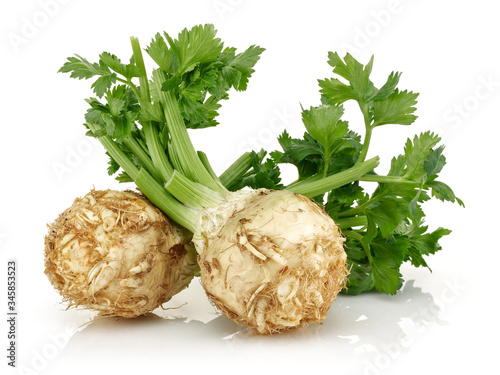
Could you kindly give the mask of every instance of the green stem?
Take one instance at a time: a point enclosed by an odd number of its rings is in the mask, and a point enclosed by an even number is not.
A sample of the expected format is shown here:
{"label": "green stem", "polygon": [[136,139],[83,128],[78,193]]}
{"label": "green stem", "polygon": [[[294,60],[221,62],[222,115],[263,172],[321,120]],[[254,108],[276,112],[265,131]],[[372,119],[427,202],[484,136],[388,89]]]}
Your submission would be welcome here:
{"label": "green stem", "polygon": [[379,196],[376,196],[369,199],[369,200],[362,204],[358,206],[345,211],[340,214],[339,213],[339,218],[343,218],[353,216],[363,212],[367,207],[376,202],[379,200]]}
{"label": "green stem", "polygon": [[[235,182],[242,178],[245,174],[251,167],[252,163],[251,156],[251,152],[246,152],[241,156],[224,171],[219,177],[219,178],[222,183],[226,188],[230,188]],[[263,152],[259,153],[259,157],[260,156]]]}
{"label": "green stem", "polygon": [[318,173],[318,174],[311,176],[301,180],[300,178],[296,180],[288,185],[287,186],[287,190],[291,190],[295,188],[296,186],[300,186],[301,184],[310,183],[321,180],[323,177],[322,175]]}
{"label": "green stem", "polygon": [[360,181],[374,182],[383,183],[396,183],[413,184],[418,185],[418,183],[401,176],[385,176],[370,174],[368,174],[360,178]]}
{"label": "green stem", "polygon": [[138,158],[144,166],[149,173],[159,182],[165,182],[161,175],[155,167],[150,157],[144,150],[140,144],[130,135],[124,138],[123,142]]}
{"label": "green stem", "polygon": [[[148,121],[142,123],[148,149],[153,163],[161,175],[164,182],[169,180],[173,173],[173,168],[169,161],[164,148],[162,147],[158,132],[157,125]],[[135,63],[141,73],[139,78],[141,91],[137,99],[142,103],[151,103],[150,93],[148,80],[142,52],[138,39],[135,37],[130,37]],[[133,84],[129,81],[129,85],[133,88]]]}
{"label": "green stem", "polygon": [[141,96],[141,95],[139,90],[135,84],[132,81],[124,79],[117,77],[116,80],[129,86],[136,96],[139,101]]}
{"label": "green stem", "polygon": [[215,180],[223,191],[226,192],[228,191],[222,183],[217,175],[213,169],[208,159],[208,157],[204,152],[200,151],[197,152],[197,153],[200,160],[213,179]]}
{"label": "green stem", "polygon": [[356,240],[361,242],[363,238],[363,236],[355,231],[349,230],[343,230],[342,232],[345,236],[350,237],[351,237]]}
{"label": "green stem", "polygon": [[139,189],[147,196],[150,201],[154,204],[170,218],[177,223],[192,232],[196,231],[196,219],[200,212],[200,210],[196,208],[187,206],[180,202],[167,192],[145,169],[141,169],[136,178],[135,182]]}
{"label": "green stem", "polygon": [[373,128],[371,125],[371,121],[368,109],[368,105],[363,102],[359,102],[359,106],[363,114],[366,132],[364,142],[362,148],[360,152],[360,155],[356,163],[363,163],[367,155],[368,150],[371,139]]}
{"label": "green stem", "polygon": [[223,190],[211,176],[199,158],[197,153],[191,141],[176,99],[172,92],[166,92],[161,90],[163,84],[166,80],[165,74],[160,70],[155,70],[153,73],[154,80],[160,101],[163,107],[172,142],[172,146],[177,154],[182,167],[181,172],[187,177],[206,186],[207,187],[217,192],[224,193]]}
{"label": "green stem", "polygon": [[366,226],[367,224],[367,220],[366,216],[354,216],[350,217],[342,218],[337,218],[334,220],[338,227],[342,229],[347,228],[362,226]]}
{"label": "green stem", "polygon": [[379,163],[379,157],[375,157],[364,162],[357,164],[350,168],[336,174],[314,181],[304,181],[296,184],[292,187],[288,186],[287,190],[308,196],[315,197],[335,189],[352,182],[360,179],[360,177],[373,170]]}
{"label": "green stem", "polygon": [[220,205],[224,199],[223,195],[208,188],[201,184],[192,181],[177,171],[174,171],[171,179],[165,184],[165,189],[180,201],[191,206],[201,208],[214,207]]}
{"label": "green stem", "polygon": [[365,138],[359,157],[356,163],[360,163],[364,161],[366,157],[371,139],[372,133],[373,128],[369,126],[366,129]]}
{"label": "green stem", "polygon": [[[135,180],[139,174],[139,170],[136,166],[118,146],[108,135],[104,135],[102,136],[98,136],[97,138],[108,152],[111,156],[129,176],[131,179]],[[96,135],[101,129],[99,125],[92,123],[87,123],[88,128]]]}
{"label": "green stem", "polygon": [[324,154],[325,162],[323,173],[323,178],[327,177],[328,168],[329,164],[331,151],[329,150],[325,150],[325,156]]}
{"label": "green stem", "polygon": [[178,155],[175,148],[172,145],[171,140],[169,140],[168,143],[168,151],[169,159],[174,169],[174,170],[181,171],[182,171],[182,166]]}
{"label": "green stem", "polygon": [[172,176],[174,170],[162,145],[159,136],[156,123],[144,122],[143,127],[144,135],[146,139],[146,143],[148,147],[149,153],[154,164],[163,178],[164,182],[169,180]]}
{"label": "green stem", "polygon": [[131,37],[130,39],[132,47],[135,64],[139,69],[141,73],[141,77],[139,77],[140,84],[141,90],[141,96],[137,98],[144,102],[150,102],[150,93],[148,79],[142,52],[139,41],[136,37]]}
{"label": "green stem", "polygon": [[343,230],[342,232],[345,236],[350,237],[360,242],[370,263],[372,263],[373,258],[371,254],[369,246],[363,241],[364,237],[364,236],[357,232],[352,230]]}

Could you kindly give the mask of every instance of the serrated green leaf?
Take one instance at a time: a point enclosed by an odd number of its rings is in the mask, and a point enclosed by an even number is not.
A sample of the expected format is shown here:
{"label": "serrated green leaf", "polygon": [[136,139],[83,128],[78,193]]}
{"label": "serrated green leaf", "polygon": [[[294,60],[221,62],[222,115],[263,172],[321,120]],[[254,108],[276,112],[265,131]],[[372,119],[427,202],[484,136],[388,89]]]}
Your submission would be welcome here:
{"label": "serrated green leaf", "polygon": [[99,97],[103,97],[110,88],[116,81],[116,77],[117,79],[116,73],[111,73],[109,74],[100,76],[91,86],[95,94]]}
{"label": "serrated green leaf", "polygon": [[320,161],[321,159],[320,155],[323,155],[323,151],[318,145],[318,144],[301,140],[296,140],[298,141],[288,147],[284,155],[281,159],[282,162],[287,162],[293,164],[298,164],[305,159],[311,156],[318,156],[315,160]]}
{"label": "serrated green leaf", "polygon": [[118,175],[116,176],[116,180],[120,183],[125,183],[134,182],[134,180],[124,171],[123,171]]}
{"label": "serrated green leaf", "polygon": [[113,116],[119,116],[120,113],[124,110],[126,103],[124,100],[115,97],[111,97],[107,99],[108,106],[110,115]]}
{"label": "serrated green leaf", "polygon": [[115,126],[114,127],[112,136],[115,140],[119,142],[123,141],[123,139],[131,133],[132,129],[132,124],[133,122],[131,118],[125,115],[117,117],[116,117],[112,119],[113,122]]}
{"label": "serrated green leaf", "polygon": [[252,169],[247,173],[243,177],[240,181],[237,181],[229,187],[230,191],[239,190],[245,187],[249,187],[255,189],[260,188],[264,188],[276,190],[280,190],[284,186],[279,182],[281,181],[279,169],[276,164],[271,158],[264,161],[260,155],[252,151],[250,155]]}
{"label": "serrated green leaf", "polygon": [[390,169],[388,173],[389,176],[402,176],[405,174],[406,168],[406,162],[405,157],[404,155],[400,155],[391,159],[391,165]]}
{"label": "serrated green leaf", "polygon": [[198,64],[204,63],[217,60],[217,57],[221,54],[223,46],[220,39],[216,37],[216,31],[213,25],[208,24],[195,26],[189,30],[186,28],[179,32],[178,39],[174,40],[165,33],[167,39],[172,50],[177,57],[180,66],[175,74],[182,74],[191,70]]}
{"label": "serrated green leaf", "polygon": [[346,79],[349,83],[349,85],[352,89],[352,93],[356,96],[356,100],[363,101],[374,95],[374,87],[369,78],[373,65],[373,55],[367,65],[365,67],[355,59],[348,52],[343,61],[336,52],[329,52],[328,57],[329,57],[328,64],[334,68],[333,72]]}
{"label": "serrated green leaf", "polygon": [[100,125],[101,127],[105,125],[104,124],[102,117],[102,111],[99,110],[94,108],[91,108],[86,112],[85,117],[86,122]]}
{"label": "serrated green leaf", "polygon": [[87,60],[76,54],[75,57],[71,57],[67,58],[68,61],[60,68],[58,72],[65,73],[70,73],[70,78],[84,79],[88,79],[97,75],[106,75],[111,73],[107,67],[96,63],[91,63]]}
{"label": "serrated green leaf", "polygon": [[377,225],[380,230],[382,237],[386,238],[390,234],[395,230],[399,223],[407,217],[408,213],[408,204],[406,200],[399,198],[386,198],[381,201],[374,204],[365,210],[365,212]]}
{"label": "serrated green leaf", "polygon": [[203,103],[203,110],[206,115],[207,116],[203,117],[206,121],[192,121],[195,119],[186,119],[186,128],[197,129],[211,127],[218,125],[218,123],[215,119],[218,115],[218,111],[221,106],[218,99],[214,96],[210,96],[210,97],[206,99]]}
{"label": "serrated green leaf", "polygon": [[109,158],[108,162],[108,166],[107,171],[110,176],[114,174],[120,169],[120,165],[114,160],[108,152],[106,152],[106,154]]}
{"label": "serrated green leaf", "polygon": [[165,115],[160,103],[156,101],[152,103],[142,103],[140,113],[140,119],[143,121],[154,121],[162,123],[166,123]]}
{"label": "serrated green leaf", "polygon": [[438,242],[441,238],[447,235],[451,234],[451,230],[445,228],[439,227],[439,228],[430,233],[427,233],[423,235],[412,238],[411,242],[414,247],[418,249],[421,254],[426,255],[434,254],[438,251],[442,249]]}
{"label": "serrated green leaf", "polygon": [[405,256],[409,243],[406,238],[402,238],[398,241],[375,240],[370,244],[374,254],[371,264],[374,282],[377,289],[384,293],[394,295],[401,286],[402,284],[402,276],[400,272],[400,268]]}
{"label": "serrated green leaf", "polygon": [[419,209],[418,204],[420,197],[421,193],[422,195],[422,191],[423,190],[419,189],[408,205],[409,213],[412,218],[416,218],[419,214]]}
{"label": "serrated green leaf", "polygon": [[373,120],[374,118],[373,126],[379,126],[387,124],[411,125],[418,117],[413,114],[416,110],[416,107],[418,94],[412,92],[395,90],[393,93],[383,100],[378,100],[373,102]]}
{"label": "serrated green leaf", "polygon": [[424,169],[428,177],[436,175],[441,172],[442,169],[446,163],[446,158],[442,154],[444,150],[444,145],[432,150],[427,159],[424,163]]}
{"label": "serrated green leaf", "polygon": [[149,55],[164,72],[172,74],[177,70],[179,65],[178,60],[174,53],[170,50],[165,40],[160,33],[157,33],[150,43],[146,50]]}
{"label": "serrated green leaf", "polygon": [[393,94],[399,81],[401,74],[402,73],[396,72],[391,72],[385,84],[378,90],[376,94],[373,98],[374,101],[378,101],[386,99],[392,94]]}
{"label": "serrated green leaf", "polygon": [[432,189],[432,196],[442,201],[457,202],[459,205],[464,207],[463,201],[457,197],[455,195],[452,189],[446,184],[442,182],[438,181],[433,181],[426,184]]}
{"label": "serrated green leaf", "polygon": [[324,149],[322,147],[319,143],[306,132],[303,139],[291,139],[285,130],[279,138],[279,141],[282,146],[284,152],[280,157],[280,163],[289,163],[295,165],[298,170],[300,179],[312,176],[318,172],[323,162]]}
{"label": "serrated green leaf", "polygon": [[353,88],[343,83],[339,80],[335,78],[330,79],[318,80],[319,85],[321,89],[320,91],[324,98],[326,98],[325,102],[331,104],[341,104],[348,100],[357,100],[358,97]]}
{"label": "serrated green leaf", "polygon": [[177,76],[170,76],[162,85],[161,90],[164,91],[176,91],[181,83],[181,77]]}
{"label": "serrated green leaf", "polygon": [[322,144],[325,149],[325,154],[329,159],[331,148],[335,142],[345,136],[349,130],[346,122],[340,120],[344,112],[343,107],[338,105],[324,105],[317,107],[312,107],[308,110],[302,112],[302,120],[308,132],[311,136]]}
{"label": "serrated green leaf", "polygon": [[260,58],[260,56],[266,49],[253,45],[241,53],[235,55],[235,49],[230,49],[226,48],[220,57],[219,61],[223,64],[222,75],[228,84],[237,90],[240,91],[246,90],[249,79],[254,72],[253,68]]}
{"label": "serrated green leaf", "polygon": [[115,127],[115,123],[111,117],[109,116],[102,116],[102,120],[104,124],[104,128],[106,131],[106,135],[107,135],[112,138],[114,137]]}
{"label": "serrated green leaf", "polygon": [[365,67],[349,54],[346,54],[343,61],[336,52],[329,52],[328,57],[329,57],[328,64],[334,68],[333,72],[345,79],[347,83],[342,82],[336,78],[327,79],[318,81],[321,89],[320,91],[323,97],[321,101],[331,104],[341,104],[348,100],[352,99],[357,101],[361,104],[369,101],[377,94],[377,90],[369,78],[373,67],[373,56]]}
{"label": "serrated green leaf", "polygon": [[123,76],[128,79],[135,77],[140,77],[141,75],[140,69],[136,66],[132,64],[123,64],[120,59],[116,56],[107,52],[103,52],[99,57],[101,62],[115,72]]}
{"label": "serrated green leaf", "polygon": [[440,137],[428,131],[414,137],[413,142],[409,139],[406,142],[404,151],[405,153],[405,159],[407,167],[405,175],[406,177],[417,181],[427,175],[423,165],[428,160],[433,148],[440,141]]}
{"label": "serrated green leaf", "polygon": [[420,233],[426,231],[428,227],[424,227],[417,233],[412,233],[409,237],[410,246],[408,250],[408,257],[413,265],[420,268],[421,266],[429,268],[423,256],[427,256],[433,254],[442,249],[439,243],[439,241],[442,237],[451,233],[451,231],[441,227],[430,233]]}

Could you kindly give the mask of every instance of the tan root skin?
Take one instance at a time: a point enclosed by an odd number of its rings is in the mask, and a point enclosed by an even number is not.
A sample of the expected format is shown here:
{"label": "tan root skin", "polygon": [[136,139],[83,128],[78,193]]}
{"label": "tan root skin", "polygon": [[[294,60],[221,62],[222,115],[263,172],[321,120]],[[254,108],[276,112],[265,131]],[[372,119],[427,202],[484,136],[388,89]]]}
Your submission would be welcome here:
{"label": "tan root skin", "polygon": [[346,254],[343,248],[344,239],[332,219],[319,207],[307,197],[289,192],[261,189],[237,196],[232,211],[229,204],[224,213],[213,214],[205,213],[205,229],[195,234],[194,239],[198,250],[202,284],[211,300],[230,318],[238,323],[254,329],[263,334],[278,332],[323,320],[333,301],[344,286],[348,272],[346,266]]}
{"label": "tan root skin", "polygon": [[133,192],[105,191],[92,190],[89,194],[76,200],[49,228],[49,232],[45,239],[45,272],[51,283],[71,306],[90,308],[98,311],[107,316],[116,316],[131,318],[141,315],[158,307],[188,285],[197,269],[196,254],[188,250],[190,235],[180,227],[172,225],[164,214],[142,196]]}

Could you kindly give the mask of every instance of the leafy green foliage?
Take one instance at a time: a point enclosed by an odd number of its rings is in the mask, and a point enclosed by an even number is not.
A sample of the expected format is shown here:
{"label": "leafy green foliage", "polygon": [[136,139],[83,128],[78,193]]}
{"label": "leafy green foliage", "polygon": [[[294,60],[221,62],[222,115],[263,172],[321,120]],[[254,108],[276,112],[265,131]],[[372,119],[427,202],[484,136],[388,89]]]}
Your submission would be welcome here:
{"label": "leafy green foliage", "polygon": [[177,71],[174,73],[178,75],[192,70],[198,65],[216,60],[222,50],[223,46],[220,39],[216,37],[216,31],[213,25],[208,24],[206,25],[198,25],[189,30],[186,28],[181,31],[176,40],[172,39],[166,32],[165,35],[169,43],[171,51],[174,53],[177,61]]}
{"label": "leafy green foliage", "polygon": [[418,94],[406,90],[400,91],[396,88],[402,73],[392,72],[383,86],[378,90],[370,79],[373,63],[373,56],[365,67],[349,54],[345,56],[344,61],[335,53],[329,52],[329,64],[334,68],[333,71],[348,82],[344,83],[337,78],[319,80],[320,91],[323,96],[322,101],[333,104],[341,104],[348,100],[356,100],[362,109],[365,120],[365,125],[372,128],[383,125],[392,124],[411,125],[418,117],[414,115]]}
{"label": "leafy green foliage", "polygon": [[339,121],[344,112],[342,106],[326,105],[318,107],[313,107],[307,111],[303,111],[302,116],[303,122],[309,134],[323,145],[325,149],[330,148],[333,143],[344,136],[347,132],[347,123]]}
{"label": "leafy green foliage", "polygon": [[89,79],[98,76],[98,77],[91,86],[94,92],[98,97],[102,97],[116,82],[119,74],[123,76],[125,81],[140,76],[140,72],[132,63],[128,64],[122,64],[120,60],[115,56],[105,52],[101,54],[98,63],[91,63],[84,58],[77,55],[68,58],[66,63],[60,68],[59,72],[64,73],[70,73],[70,78]]}
{"label": "leafy green foliage", "polygon": [[246,90],[249,79],[254,71],[253,67],[259,59],[264,49],[254,45],[240,53],[236,53],[236,48],[223,46],[212,25],[194,26],[191,30],[184,29],[176,40],[172,39],[167,33],[157,34],[146,49],[147,52],[167,77],[162,86],[162,90],[175,92],[187,128],[202,128],[214,126],[219,123],[215,120],[221,105],[220,101],[228,98],[228,91],[233,88],[238,91]]}
{"label": "leafy green foliage", "polygon": [[[94,80],[91,86],[96,97],[87,99],[89,108],[85,116],[87,129],[92,123],[94,131],[86,133],[91,136],[109,136],[138,168],[143,167],[145,163],[151,163],[150,149],[152,144],[147,144],[144,129],[145,124],[151,127],[158,133],[161,152],[165,150],[171,164],[177,165],[173,153],[167,152],[171,139],[168,129],[164,108],[160,98],[162,92],[173,93],[187,128],[203,128],[218,125],[216,118],[221,105],[221,100],[228,99],[230,89],[242,91],[247,89],[249,79],[254,72],[253,68],[259,59],[264,49],[254,45],[239,53],[232,47],[225,47],[219,38],[213,25],[207,24],[183,29],[175,39],[165,32],[156,34],[145,50],[158,66],[157,72],[162,72],[148,81],[143,63],[135,59],[137,50],[127,64],[123,63],[116,55],[106,52],[100,53],[98,62],[93,63],[78,55],[68,58],[58,72],[69,73],[71,78]],[[259,183],[268,186],[277,186],[280,180],[273,176],[269,178],[263,176],[272,173],[273,167],[268,163],[261,166],[255,164],[255,184]],[[109,174],[119,173],[118,164],[110,158]],[[116,178],[120,181],[129,181],[130,177],[122,173]],[[158,172],[150,164],[149,171],[156,176]],[[165,80],[160,82],[154,80],[158,76]],[[246,182],[251,183],[250,176]]]}
{"label": "leafy green foliage", "polygon": [[120,142],[133,131],[137,130],[135,123],[139,114],[139,106],[136,98],[132,91],[124,85],[119,85],[108,91],[105,97],[106,103],[102,103],[95,98],[87,99],[87,103],[90,105],[90,109],[86,112],[85,118],[87,122],[96,123],[103,129],[108,136]]}
{"label": "leafy green foliage", "polygon": [[327,175],[331,155],[333,150],[340,145],[342,137],[345,137],[348,131],[348,123],[340,120],[344,112],[343,107],[339,105],[324,105],[317,107],[313,107],[309,110],[303,111],[302,115],[302,119],[308,133],[323,146],[324,162],[323,176]]}
{"label": "leafy green foliage", "polygon": [[[90,107],[85,114],[86,126],[90,123],[98,125],[100,131],[88,132],[87,135],[97,137],[105,135],[110,137],[115,140],[120,149],[133,161],[136,166],[140,168],[144,166],[124,142],[125,138],[135,137],[138,141],[142,141],[142,131],[135,125],[141,110],[136,97],[132,91],[126,85],[118,85],[107,91],[104,103],[95,98],[90,98],[86,100]],[[109,159],[108,173],[112,175],[116,174],[120,169],[119,165],[108,153]],[[130,182],[131,180],[124,172],[116,176],[117,180],[121,182]]]}
{"label": "leafy green foliage", "polygon": [[242,91],[246,90],[250,76],[254,73],[253,67],[260,58],[260,56],[264,49],[257,46],[253,45],[240,54],[236,54],[236,48],[226,48],[221,56],[219,60],[222,65],[221,73],[224,81],[220,83],[224,86],[226,91],[231,87],[234,87],[237,91]]}
{"label": "leafy green foliage", "polygon": [[349,82],[346,84],[335,78],[327,80],[319,81],[322,93],[328,98],[332,104],[341,104],[346,101],[352,99],[359,101],[364,101],[375,94],[373,84],[369,79],[373,64],[373,56],[368,64],[364,66],[358,62],[349,54],[346,55],[344,63],[337,53],[329,52],[329,63],[334,69],[332,71]]}
{"label": "leafy green foliage", "polygon": [[291,138],[286,130],[279,136],[278,140],[283,151],[274,151],[270,153],[271,156],[276,163],[287,163],[295,165],[298,170],[300,180],[323,173],[327,164],[327,175],[331,175],[351,167],[354,165],[361,147],[359,135],[351,131],[347,131],[343,136],[335,140],[330,146],[331,151],[328,157],[325,153],[325,148],[320,142],[312,137],[309,133],[305,133],[303,139],[299,139]]}
{"label": "leafy green foliage", "polygon": [[[330,191],[325,197],[312,197],[324,206],[325,210],[339,225],[347,237],[345,247],[351,272],[346,293],[355,294],[374,290],[393,295],[404,284],[400,268],[405,261],[417,267],[428,267],[425,257],[442,250],[438,240],[452,232],[442,227],[430,232],[424,222],[423,203],[434,197],[441,200],[463,204],[450,187],[437,179],[446,163],[443,145],[439,145],[440,138],[429,130],[407,140],[402,154],[392,159],[390,170],[386,176],[380,176],[373,171],[360,179],[377,184],[372,191],[367,191],[360,185],[360,181],[355,181]],[[348,54],[343,60],[335,53],[330,53],[328,62],[338,77],[319,80],[322,105],[302,111],[302,120],[307,131],[301,139],[293,139],[286,131],[278,138],[282,151],[271,151],[271,159],[260,161],[263,165],[271,160],[276,164],[287,163],[294,165],[298,171],[299,179],[286,187],[299,186],[302,181],[314,182],[348,169],[356,168],[357,163],[364,160],[370,139],[361,142],[361,137],[348,129],[348,123],[342,119],[344,114],[343,103],[349,100],[356,100],[363,114],[366,130],[370,133],[376,127],[389,124],[410,125],[416,120],[415,114],[418,94],[397,88],[402,73],[392,72],[379,90],[370,79],[373,63],[373,56],[365,67]],[[262,187],[253,179],[251,187]],[[239,188],[247,182],[240,181]],[[274,167],[271,174],[276,175]],[[268,171],[262,167],[261,172]]]}
{"label": "leafy green foliage", "polygon": [[284,152],[276,151],[271,153],[272,158],[278,163],[289,163],[294,165],[297,167],[300,177],[303,178],[311,176],[318,172],[318,168],[322,160],[323,149],[320,143],[313,138],[307,133],[304,135],[304,139],[292,139],[286,130],[279,136],[278,140]]}
{"label": "leafy green foliage", "polygon": [[248,172],[246,173],[238,180],[233,184],[227,187],[229,190],[236,191],[248,186],[254,189],[263,188],[278,190],[284,189],[281,183],[280,172],[276,163],[271,159],[264,160],[265,153],[257,153],[253,151],[250,154],[251,166]]}
{"label": "leafy green foliage", "polygon": [[418,94],[406,91],[401,91],[396,90],[390,95],[383,99],[379,99],[380,97],[375,98],[373,102],[373,112],[374,126],[378,126],[388,124],[395,124],[410,125],[418,118],[412,113],[416,111],[415,104],[416,106]]}

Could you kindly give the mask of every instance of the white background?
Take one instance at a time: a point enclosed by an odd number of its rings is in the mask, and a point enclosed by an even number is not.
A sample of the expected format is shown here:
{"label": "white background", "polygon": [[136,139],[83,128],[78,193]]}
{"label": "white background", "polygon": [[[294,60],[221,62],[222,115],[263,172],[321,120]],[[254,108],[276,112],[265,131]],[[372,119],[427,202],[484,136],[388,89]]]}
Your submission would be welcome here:
{"label": "white background", "polygon": [[[3,316],[0,332],[0,373],[16,374],[155,373],[210,371],[221,373],[271,371],[294,373],[318,370],[342,374],[494,373],[498,371],[497,352],[493,346],[499,333],[497,293],[499,203],[494,178],[498,169],[500,64],[498,11],[493,0],[461,1],[245,1],[241,0],[169,1],[24,0],[2,2],[0,12],[1,42],[1,121],[0,312]],[[153,315],[135,320],[96,319],[94,312],[66,310],[43,273],[43,240],[47,225],[75,199],[92,189],[121,188],[106,172],[106,158],[100,145],[84,136],[83,117],[86,106],[83,99],[91,95],[89,82],[77,81],[56,72],[68,56],[77,53],[94,62],[101,51],[109,51],[126,60],[130,57],[129,36],[137,36],[145,47],[156,32],[166,30],[173,36],[183,28],[206,22],[214,23],[226,45],[243,49],[254,43],[267,48],[245,93],[234,93],[221,112],[220,127],[192,132],[196,147],[205,151],[219,173],[245,150],[263,147],[270,151],[277,148],[276,137],[286,127],[294,137],[305,131],[300,121],[300,107],[319,104],[317,79],[331,77],[331,69],[327,64],[327,51],[348,51],[365,64],[374,53],[373,81],[380,86],[392,70],[404,72],[399,87],[419,92],[418,121],[410,127],[388,126],[376,129],[369,156],[380,155],[384,161],[378,170],[383,173],[392,157],[402,152],[406,138],[429,129],[442,135],[448,164],[440,177],[465,201],[466,208],[434,200],[425,205],[430,228],[445,226],[454,232],[442,241],[443,251],[428,259],[433,272],[404,266],[405,288],[395,296],[371,295],[337,298],[324,324],[276,336],[254,336],[218,314],[207,301],[198,280]],[[7,368],[7,296],[6,277],[7,259],[18,260],[18,369]],[[353,129],[363,132],[359,116],[355,111],[350,118]]]}

